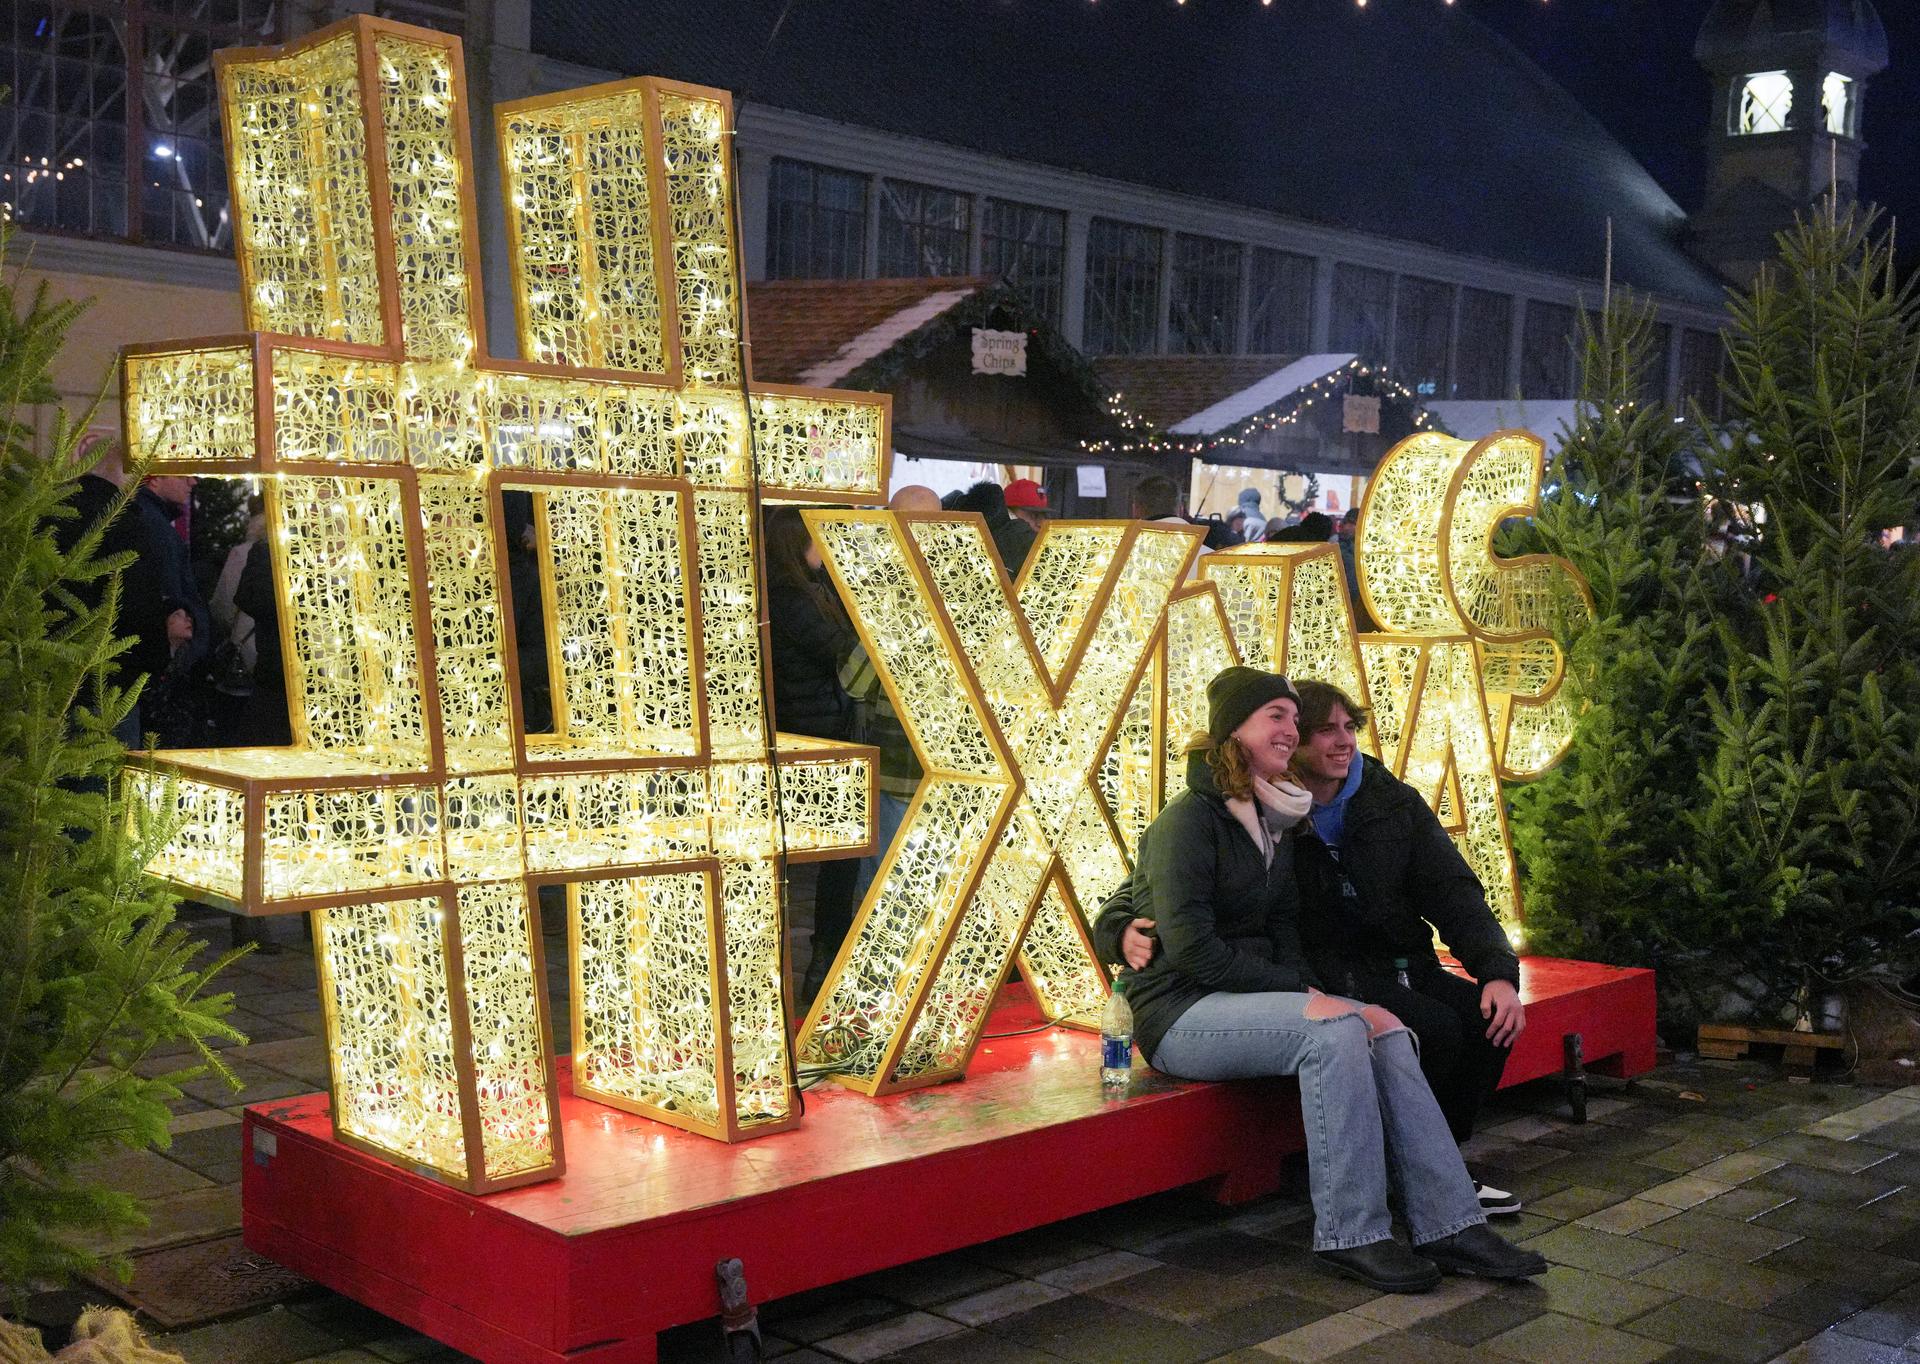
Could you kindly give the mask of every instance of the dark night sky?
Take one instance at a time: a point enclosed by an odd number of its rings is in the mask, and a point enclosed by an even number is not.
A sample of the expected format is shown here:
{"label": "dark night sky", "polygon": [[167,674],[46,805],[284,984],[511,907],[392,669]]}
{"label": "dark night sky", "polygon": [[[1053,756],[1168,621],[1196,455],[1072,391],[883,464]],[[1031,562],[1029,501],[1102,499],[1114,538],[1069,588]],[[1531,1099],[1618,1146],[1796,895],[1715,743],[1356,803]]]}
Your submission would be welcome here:
{"label": "dark night sky", "polygon": [[[1692,60],[1692,45],[1712,0],[1459,0],[1460,6],[1509,39],[1579,99],[1650,171],[1686,211],[1700,207],[1711,93],[1708,75]],[[1875,0],[1889,36],[1891,65],[1866,92],[1862,193],[1920,229],[1920,5],[1913,0]]]}

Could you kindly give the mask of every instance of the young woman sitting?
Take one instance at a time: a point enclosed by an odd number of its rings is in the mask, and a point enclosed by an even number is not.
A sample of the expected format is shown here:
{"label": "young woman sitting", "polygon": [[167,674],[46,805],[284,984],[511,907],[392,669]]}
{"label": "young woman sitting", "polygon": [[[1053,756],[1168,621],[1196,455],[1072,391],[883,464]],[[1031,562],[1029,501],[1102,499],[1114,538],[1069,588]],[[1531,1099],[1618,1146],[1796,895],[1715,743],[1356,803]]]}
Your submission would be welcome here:
{"label": "young woman sitting", "polygon": [[[1103,908],[1094,935],[1106,960],[1120,964],[1127,928],[1154,935],[1158,944],[1139,937],[1125,977],[1140,1050],[1154,1067],[1181,1078],[1215,1081],[1261,1076],[1298,1076],[1315,1219],[1314,1250],[1325,1265],[1384,1292],[1422,1292],[1437,1285],[1442,1271],[1518,1279],[1545,1271],[1543,1258],[1510,1245],[1487,1227],[1470,1178],[1419,1065],[1411,1033],[1390,1012],[1323,993],[1300,948],[1292,831],[1312,807],[1309,794],[1290,782],[1287,768],[1297,743],[1298,698],[1285,676],[1233,666],[1209,684],[1209,728],[1189,758],[1188,790],[1168,804],[1143,834],[1133,874]],[[1414,1249],[1391,1238],[1390,1189],[1395,1190]]]}

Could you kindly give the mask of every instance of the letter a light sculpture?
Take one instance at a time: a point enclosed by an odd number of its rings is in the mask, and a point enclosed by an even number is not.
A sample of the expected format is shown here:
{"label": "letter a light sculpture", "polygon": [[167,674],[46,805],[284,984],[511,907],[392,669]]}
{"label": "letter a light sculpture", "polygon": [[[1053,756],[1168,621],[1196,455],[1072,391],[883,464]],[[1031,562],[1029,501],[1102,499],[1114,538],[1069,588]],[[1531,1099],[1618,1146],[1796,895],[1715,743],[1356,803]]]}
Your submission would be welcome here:
{"label": "letter a light sculpture", "polygon": [[[574,1002],[573,1087],[580,1094],[722,1139],[780,1130],[797,1120],[782,1007],[781,858],[861,853],[870,845],[872,749],[778,736],[779,768],[769,762],[756,503],[761,494],[850,504],[877,500],[886,483],[887,399],[762,385],[746,397],[725,93],[644,78],[504,107],[498,115],[523,363],[489,359],[484,339],[460,45],[448,36],[362,16],[288,46],[217,57],[249,336],[132,348],[124,366],[128,448],[153,471],[264,480],[294,736],[291,748],[156,753],[134,777],[156,802],[171,794],[179,828],[151,869],[197,896],[248,914],[312,911],[340,1138],[474,1192],[552,1177],[563,1169],[535,893],[546,882],[566,885]],[[533,499],[554,715],[553,733],[528,734],[519,696],[502,495],[518,489]]]}

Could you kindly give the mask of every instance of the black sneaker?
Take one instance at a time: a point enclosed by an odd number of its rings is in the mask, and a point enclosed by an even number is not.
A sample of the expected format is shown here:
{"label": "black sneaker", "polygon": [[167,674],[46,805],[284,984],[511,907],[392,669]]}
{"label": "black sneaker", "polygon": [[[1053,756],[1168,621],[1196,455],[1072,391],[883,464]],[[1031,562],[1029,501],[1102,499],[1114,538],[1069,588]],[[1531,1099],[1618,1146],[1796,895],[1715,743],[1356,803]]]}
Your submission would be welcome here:
{"label": "black sneaker", "polygon": [[1475,1190],[1480,1210],[1487,1216],[1507,1216],[1516,1215],[1523,1209],[1522,1201],[1513,1193],[1476,1181]]}

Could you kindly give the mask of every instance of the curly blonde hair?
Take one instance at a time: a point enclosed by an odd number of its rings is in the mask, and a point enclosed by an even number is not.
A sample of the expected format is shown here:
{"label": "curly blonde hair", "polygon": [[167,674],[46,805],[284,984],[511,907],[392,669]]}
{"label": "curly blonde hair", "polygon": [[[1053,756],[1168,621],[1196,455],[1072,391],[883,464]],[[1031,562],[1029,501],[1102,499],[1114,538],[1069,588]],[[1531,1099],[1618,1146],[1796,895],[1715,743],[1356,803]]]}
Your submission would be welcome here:
{"label": "curly blonde hair", "polygon": [[1186,748],[1189,753],[1201,752],[1221,794],[1229,799],[1251,799],[1253,794],[1253,775],[1246,750],[1237,739],[1230,736],[1213,746],[1206,731],[1195,731],[1189,739]]}

